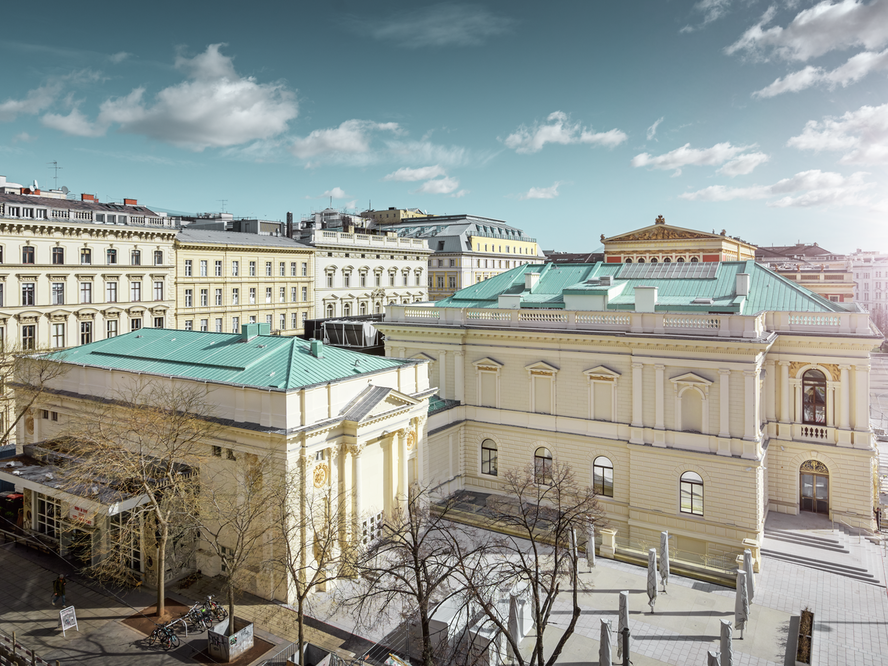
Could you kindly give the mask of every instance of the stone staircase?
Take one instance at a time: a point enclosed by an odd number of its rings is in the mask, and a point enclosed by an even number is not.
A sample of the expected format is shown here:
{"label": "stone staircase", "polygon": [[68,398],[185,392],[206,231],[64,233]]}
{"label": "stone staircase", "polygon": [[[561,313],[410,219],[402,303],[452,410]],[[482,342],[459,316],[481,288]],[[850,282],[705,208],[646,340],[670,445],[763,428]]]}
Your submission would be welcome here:
{"label": "stone staircase", "polygon": [[771,558],[834,574],[880,587],[885,587],[882,546],[877,537],[868,537],[868,533],[850,528],[840,523],[833,524],[825,517],[809,515],[792,516],[777,514],[767,518],[761,549],[763,559]]}

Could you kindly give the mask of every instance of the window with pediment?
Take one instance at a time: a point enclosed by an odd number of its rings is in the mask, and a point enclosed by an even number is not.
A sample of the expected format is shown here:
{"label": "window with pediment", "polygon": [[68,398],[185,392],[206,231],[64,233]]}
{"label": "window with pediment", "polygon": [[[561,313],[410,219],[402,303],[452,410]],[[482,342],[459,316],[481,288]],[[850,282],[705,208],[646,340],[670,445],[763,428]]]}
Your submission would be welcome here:
{"label": "window with pediment", "polygon": [[485,358],[473,363],[476,371],[476,378],[477,402],[478,406],[499,408],[500,404],[500,377],[502,368],[502,364],[491,358]]}
{"label": "window with pediment", "polygon": [[589,383],[589,418],[593,420],[613,422],[617,422],[616,409],[617,404],[616,389],[620,374],[604,366],[598,366],[584,371]]}
{"label": "window with pediment", "polygon": [[525,366],[530,378],[530,411],[537,413],[550,414],[555,414],[555,379],[559,369],[543,361]]}

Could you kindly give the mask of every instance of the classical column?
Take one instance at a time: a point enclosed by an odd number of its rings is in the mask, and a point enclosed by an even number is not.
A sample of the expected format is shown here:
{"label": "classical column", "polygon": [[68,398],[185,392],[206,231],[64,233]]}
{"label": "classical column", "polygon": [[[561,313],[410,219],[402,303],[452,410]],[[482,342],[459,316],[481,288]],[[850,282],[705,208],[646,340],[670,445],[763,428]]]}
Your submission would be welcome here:
{"label": "classical column", "polygon": [[399,444],[399,456],[401,463],[400,493],[401,501],[405,507],[409,500],[408,461],[407,438],[407,434],[403,429],[395,432],[395,437]]}
{"label": "classical column", "polygon": [[632,362],[632,420],[631,425],[634,427],[643,427],[643,394],[642,389],[643,363],[639,362]]}
{"label": "classical column", "polygon": [[465,391],[464,366],[464,354],[461,350],[454,353],[454,372],[455,376],[454,387],[454,398],[460,402],[464,402]]}
{"label": "classical column", "polygon": [[850,373],[851,365],[840,365],[841,372],[839,393],[840,395],[838,424],[839,428],[846,430],[850,428],[851,392]]}
{"label": "classical column", "polygon": [[776,378],[776,369],[774,361],[769,361],[765,373],[765,388],[766,392],[765,399],[765,419],[769,422],[777,421],[776,408],[777,410]]}
{"label": "classical column", "polygon": [[753,370],[748,370],[743,372],[745,378],[744,397],[745,414],[744,417],[744,440],[753,440],[757,439],[758,426],[755,422],[756,416],[756,391],[757,371]]}
{"label": "classical column", "polygon": [[780,368],[780,381],[779,385],[780,403],[780,408],[779,421],[783,423],[789,423],[792,419],[790,413],[790,399],[791,393],[789,379],[789,361],[779,361],[778,364]]}
{"label": "classical column", "polygon": [[730,381],[731,369],[718,369],[719,379],[719,406],[720,410],[719,431],[718,436],[724,438],[731,438],[730,427]]}
{"label": "classical column", "polygon": [[362,475],[361,466],[361,457],[363,446],[357,445],[351,446],[351,452],[353,463],[353,476],[352,480],[353,496],[352,522],[353,530],[353,543],[358,544],[362,537],[360,521],[361,521],[361,509],[362,505],[361,488]]}
{"label": "classical column", "polygon": [[655,386],[656,390],[655,407],[656,412],[655,417],[655,428],[662,431],[665,427],[664,398],[664,377],[665,365],[659,364],[655,364]]}
{"label": "classical column", "polygon": [[439,351],[439,358],[439,396],[443,399],[447,399],[446,382],[446,351]]}
{"label": "classical column", "polygon": [[855,415],[854,429],[858,431],[865,431],[869,430],[869,365],[856,365],[855,368],[856,389],[855,394]]}

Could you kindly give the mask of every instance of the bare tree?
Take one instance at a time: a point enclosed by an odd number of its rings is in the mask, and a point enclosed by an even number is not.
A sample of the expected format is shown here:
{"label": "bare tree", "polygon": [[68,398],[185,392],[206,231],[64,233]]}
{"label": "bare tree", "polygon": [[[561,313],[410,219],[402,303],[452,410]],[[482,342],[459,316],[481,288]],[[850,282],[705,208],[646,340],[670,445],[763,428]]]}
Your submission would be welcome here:
{"label": "bare tree", "polygon": [[[486,516],[491,526],[502,534],[489,535],[483,544],[479,543],[475,556],[459,558],[460,572],[471,595],[489,621],[497,628],[508,643],[519,665],[550,666],[556,663],[567,641],[574,632],[581,613],[578,598],[578,558],[574,538],[586,531],[590,522],[597,522],[601,515],[593,489],[579,487],[568,465],[549,460],[523,470],[506,472],[503,477],[503,495],[492,495],[488,500]],[[524,587],[529,598],[530,613],[535,626],[535,636],[529,662],[519,653],[520,636],[516,635],[498,601],[517,585]],[[556,600],[562,592],[570,596],[571,614],[564,632],[547,658],[544,651],[544,635]]]}
{"label": "bare tree", "polygon": [[190,558],[191,550],[184,553],[172,547],[194,542],[196,535],[194,511],[198,494],[198,468],[207,446],[204,442],[217,429],[204,387],[137,381],[120,390],[113,399],[86,401],[66,432],[65,484],[70,492],[82,495],[97,484],[115,490],[123,496],[139,496],[142,502],[125,514],[113,517],[102,559],[95,571],[101,577],[124,580],[132,575],[129,557],[131,546],[149,541],[153,533],[156,564],[157,614],[162,618],[165,614],[165,583],[171,550],[181,558]]}
{"label": "bare tree", "polygon": [[276,489],[271,500],[276,538],[273,564],[286,571],[288,589],[295,598],[298,628],[299,664],[304,666],[304,630],[306,605],[312,593],[325,589],[327,584],[341,577],[343,561],[340,551],[340,538],[346,529],[346,510],[352,495],[339,492],[328,485],[324,467],[316,468],[317,478],[309,478],[305,456],[300,456],[297,469],[284,477]]}
{"label": "bare tree", "polygon": [[223,461],[211,469],[211,465],[205,465],[202,473],[198,515],[201,535],[212,552],[220,559],[229,612],[228,634],[235,633],[235,594],[238,589],[243,589],[247,578],[253,569],[261,564],[261,549],[270,528],[268,509],[275,496],[273,475],[275,460],[271,455],[261,458],[254,454],[237,454],[245,458],[227,464]]}
{"label": "bare tree", "polygon": [[349,567],[358,578],[358,590],[342,601],[359,623],[371,624],[390,617],[393,612],[399,610],[402,622],[417,616],[420,629],[421,649],[420,663],[424,666],[434,666],[439,660],[431,631],[431,617],[438,603],[452,597],[459,597],[462,591],[456,576],[460,558],[467,557],[470,549],[459,543],[460,528],[452,523],[449,516],[453,507],[451,502],[445,501],[432,506],[428,491],[417,490],[410,493],[409,499],[392,512],[392,517],[384,521],[381,536],[355,552]]}
{"label": "bare tree", "polygon": [[25,349],[12,345],[4,340],[0,340],[0,445],[6,444],[21,419],[34,419],[33,409],[47,390],[52,381],[66,373],[70,366],[64,363],[64,352],[47,353],[50,350]]}

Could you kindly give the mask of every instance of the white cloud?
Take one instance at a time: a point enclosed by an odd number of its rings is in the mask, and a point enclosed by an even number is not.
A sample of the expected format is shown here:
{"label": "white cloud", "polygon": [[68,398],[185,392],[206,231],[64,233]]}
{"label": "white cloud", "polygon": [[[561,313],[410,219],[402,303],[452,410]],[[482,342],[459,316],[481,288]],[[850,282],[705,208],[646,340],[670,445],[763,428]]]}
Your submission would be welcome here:
{"label": "white cloud", "polygon": [[647,130],[646,135],[646,139],[650,141],[655,137],[659,125],[664,121],[665,117],[659,117]]}
{"label": "white cloud", "polygon": [[770,157],[766,154],[761,152],[755,152],[740,155],[732,160],[724,164],[717,172],[731,177],[749,174],[758,166],[769,161]]}
{"label": "white cloud", "polygon": [[427,181],[420,186],[415,193],[440,194],[449,194],[455,191],[459,187],[459,183],[458,179],[450,177],[445,177]]}
{"label": "white cloud", "polygon": [[303,159],[334,155],[350,155],[366,153],[370,152],[371,132],[384,131],[399,132],[399,127],[397,123],[380,123],[364,120],[353,119],[345,121],[338,127],[312,131],[307,137],[294,139],[290,147],[291,152],[296,156]]}
{"label": "white cloud", "polygon": [[108,56],[108,59],[114,64],[118,64],[131,57],[132,54],[127,52],[121,51]]}
{"label": "white cloud", "polygon": [[29,91],[23,99],[8,99],[0,104],[0,122],[12,122],[20,115],[33,115],[39,113],[50,106],[56,99],[60,93],[62,88],[57,80]]}
{"label": "white cloud", "polygon": [[288,129],[288,121],[296,117],[298,109],[294,94],[281,83],[257,83],[253,77],[242,77],[235,71],[232,59],[220,53],[221,44],[214,44],[193,58],[177,56],[175,67],[186,72],[187,80],[161,90],[151,104],[144,102],[145,88],[137,86],[128,96],[104,100],[95,121],[88,121],[76,107],[66,116],[49,114],[43,118],[44,123],[66,132],[83,136],[101,136],[113,125],[119,125],[120,131],[141,135],[199,152],[208,147],[225,147],[275,137]]}
{"label": "white cloud", "polygon": [[34,141],[37,137],[29,134],[29,133],[24,131],[17,134],[12,137],[12,143],[28,143]]}
{"label": "white cloud", "polygon": [[345,199],[350,196],[341,188],[338,186],[324,192],[320,197],[326,198],[341,199]]}
{"label": "white cloud", "polygon": [[539,199],[552,199],[559,196],[558,187],[560,186],[561,182],[555,182],[552,186],[546,187],[532,187],[525,193],[518,196],[518,200]]}
{"label": "white cloud", "polygon": [[450,195],[451,198],[461,198],[470,192],[471,191],[466,189],[462,189]]}
{"label": "white cloud", "polygon": [[881,47],[888,42],[888,3],[883,0],[874,0],[867,4],[860,0],[823,1],[798,13],[785,29],[779,26],[765,27],[773,20],[775,12],[773,7],[769,9],[758,23],[750,28],[734,43],[724,50],[729,55],[742,52],[752,56],[766,58],[774,56],[787,60],[806,61],[832,51],[861,46],[869,50]]}
{"label": "white cloud", "polygon": [[565,145],[582,143],[609,147],[613,147],[627,140],[627,135],[620,130],[614,129],[604,132],[595,132],[588,128],[584,128],[578,123],[572,123],[567,113],[556,111],[548,115],[546,124],[535,123],[533,127],[521,126],[513,133],[506,137],[503,144],[519,153],[524,154],[539,152],[547,143],[553,143]]}
{"label": "white cloud", "polygon": [[689,33],[702,28],[722,17],[730,9],[731,0],[701,0],[693,6],[694,11],[704,14],[701,24],[695,26],[687,25],[680,30],[681,33]]}
{"label": "white cloud", "polygon": [[751,153],[745,152],[755,148],[755,145],[747,146],[735,146],[728,142],[724,142],[705,149],[697,149],[691,148],[689,143],[665,154],[657,156],[646,153],[639,154],[632,159],[631,164],[635,167],[649,167],[662,170],[677,170],[673,175],[680,175],[682,168],[686,166],[711,166],[724,165],[720,171],[731,176],[750,173],[756,166],[767,161],[768,156],[759,152]]}
{"label": "white cloud", "polygon": [[401,11],[384,20],[369,21],[355,18],[352,22],[354,30],[391,45],[407,48],[458,46],[476,46],[485,43],[489,38],[510,32],[516,23],[512,18],[495,15],[481,7],[469,5],[444,3],[405,12]]}
{"label": "white cloud", "polygon": [[433,143],[427,140],[414,141],[390,139],[386,141],[386,146],[391,156],[402,162],[407,161],[416,164],[425,164],[434,163],[443,167],[451,167],[462,166],[470,162],[484,162],[490,158],[492,154],[471,152],[460,146],[445,146]]}
{"label": "white cloud", "polygon": [[800,135],[790,138],[786,145],[802,150],[821,151],[839,151],[844,153],[839,162],[845,164],[858,164],[877,165],[888,164],[888,103],[877,107],[864,106],[855,111],[848,112],[839,118],[827,117],[820,121],[808,121]]}
{"label": "white cloud", "polygon": [[858,172],[849,177],[833,172],[823,172],[819,170],[809,170],[779,181],[772,185],[732,188],[719,185],[708,187],[698,191],[681,194],[679,198],[692,201],[701,201],[724,202],[738,199],[757,200],[783,196],[767,204],[772,207],[808,207],[828,205],[842,206],[849,205],[868,205],[868,200],[862,193],[876,185],[863,181],[868,174],[864,172]]}
{"label": "white cloud", "polygon": [[412,182],[422,180],[427,180],[447,175],[445,171],[440,165],[438,165],[415,168],[401,168],[394,172],[386,175],[384,181],[391,181]]}
{"label": "white cloud", "polygon": [[831,89],[837,85],[845,87],[860,80],[870,73],[888,69],[888,48],[878,53],[869,51],[859,53],[852,57],[842,65],[831,71],[827,71],[820,67],[809,66],[778,79],[764,88],[753,93],[753,97],[768,98],[787,92],[798,92],[819,84],[828,85]]}

